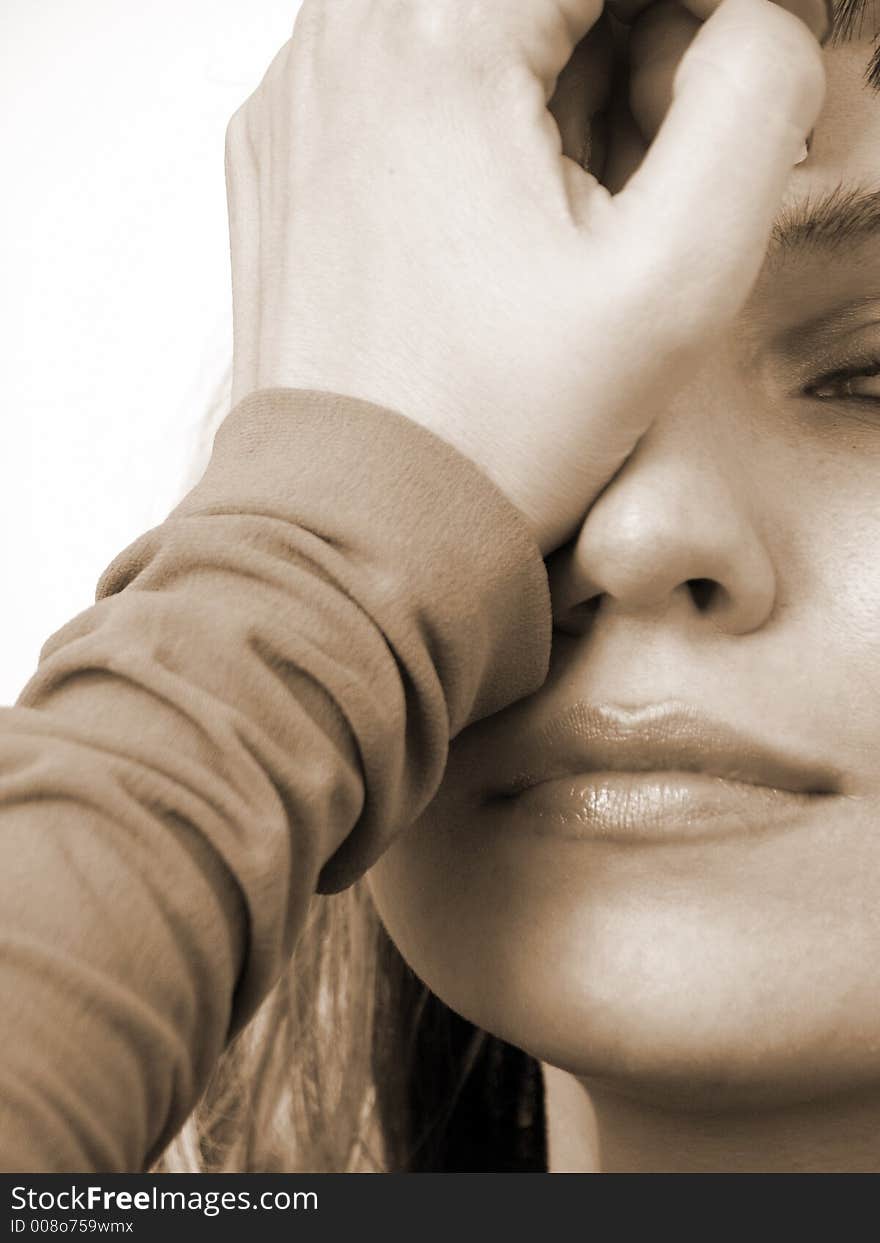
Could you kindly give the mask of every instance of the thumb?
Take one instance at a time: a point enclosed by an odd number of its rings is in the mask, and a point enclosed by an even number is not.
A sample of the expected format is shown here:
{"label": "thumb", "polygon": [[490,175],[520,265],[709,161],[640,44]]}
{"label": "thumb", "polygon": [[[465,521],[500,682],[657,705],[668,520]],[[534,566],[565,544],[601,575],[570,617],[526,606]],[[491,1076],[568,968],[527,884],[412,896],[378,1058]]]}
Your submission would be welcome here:
{"label": "thumb", "polygon": [[757,277],[788,179],[822,106],[825,82],[820,47],[803,22],[769,0],[724,0],[691,42],[675,75],[672,104],[639,169],[612,202],[628,237],[636,229],[642,253],[648,237],[659,247],[652,266],[676,299],[666,324],[687,343],[699,339],[737,314]]}

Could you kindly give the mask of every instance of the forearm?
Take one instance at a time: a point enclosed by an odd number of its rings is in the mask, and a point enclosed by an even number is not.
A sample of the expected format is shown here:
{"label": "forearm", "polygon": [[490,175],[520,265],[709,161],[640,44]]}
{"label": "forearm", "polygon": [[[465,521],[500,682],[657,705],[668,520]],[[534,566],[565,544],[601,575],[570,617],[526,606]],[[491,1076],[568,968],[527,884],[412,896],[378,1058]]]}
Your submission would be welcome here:
{"label": "forearm", "polygon": [[226,1040],[246,1021],[285,965],[314,888],[332,890],[351,882],[430,799],[443,771],[448,739],[466,724],[537,688],[547,671],[549,609],[543,564],[521,518],[477,470],[433,436],[387,411],[322,395],[278,391],[254,395],[229,417],[204,480],[163,524],[118,558],[101,582],[98,603],[47,643],[39,671],[0,728],[3,996],[17,999],[0,1014],[4,1111],[0,1154],[5,1169],[138,1169],[159,1152],[197,1099]]}

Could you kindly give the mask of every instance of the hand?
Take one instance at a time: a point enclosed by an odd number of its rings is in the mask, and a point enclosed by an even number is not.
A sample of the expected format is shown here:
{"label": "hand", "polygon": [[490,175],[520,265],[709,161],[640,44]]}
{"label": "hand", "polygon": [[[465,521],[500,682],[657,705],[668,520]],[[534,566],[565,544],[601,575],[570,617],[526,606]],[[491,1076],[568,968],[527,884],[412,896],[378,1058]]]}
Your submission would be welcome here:
{"label": "hand", "polygon": [[[658,402],[685,378],[706,341],[737,313],[756,277],[786,180],[822,105],[824,78],[818,44],[802,21],[767,0],[725,0],[690,42],[675,75],[674,100],[639,169],[614,197],[562,150],[559,128],[547,108],[566,63],[600,16],[601,0],[304,0],[291,40],[279,53],[256,92],[233,117],[227,134],[227,168],[233,272],[235,401],[254,388],[286,386],[336,391],[391,407],[424,425],[473,459],[524,513],[545,555],[564,541],[649,425]],[[584,115],[600,107],[608,79],[599,28],[579,50]]]}

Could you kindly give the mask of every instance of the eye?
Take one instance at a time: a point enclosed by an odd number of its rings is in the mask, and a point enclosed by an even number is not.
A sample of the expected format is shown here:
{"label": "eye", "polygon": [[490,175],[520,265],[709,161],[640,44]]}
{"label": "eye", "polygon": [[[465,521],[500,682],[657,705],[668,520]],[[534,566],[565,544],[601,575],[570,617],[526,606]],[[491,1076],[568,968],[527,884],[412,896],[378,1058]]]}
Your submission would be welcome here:
{"label": "eye", "polygon": [[854,367],[831,374],[824,377],[808,388],[807,392],[809,396],[820,399],[829,400],[851,399],[880,402],[880,359],[874,359],[859,367]]}

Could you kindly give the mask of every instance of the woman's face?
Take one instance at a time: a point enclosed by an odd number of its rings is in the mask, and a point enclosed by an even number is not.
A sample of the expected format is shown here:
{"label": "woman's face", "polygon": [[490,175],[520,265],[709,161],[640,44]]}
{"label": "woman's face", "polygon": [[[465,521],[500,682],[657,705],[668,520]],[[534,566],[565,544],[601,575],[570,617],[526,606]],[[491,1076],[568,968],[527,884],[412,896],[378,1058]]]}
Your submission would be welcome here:
{"label": "woman's face", "polygon": [[469,729],[454,742],[444,784],[430,808],[369,874],[370,888],[388,931],[411,966],[446,1003],[481,1027],[568,1071],[662,1100],[693,1104],[796,1099],[880,1079],[880,372],[880,97],[863,80],[872,45],[866,40],[828,51],[829,97],[807,161],[794,170],[778,236],[757,288],[734,329],[711,350],[690,386],[657,412],[650,431],[589,512],[576,541],[549,562],[556,620],[550,679],[536,695]]}

